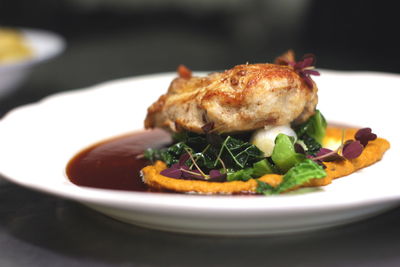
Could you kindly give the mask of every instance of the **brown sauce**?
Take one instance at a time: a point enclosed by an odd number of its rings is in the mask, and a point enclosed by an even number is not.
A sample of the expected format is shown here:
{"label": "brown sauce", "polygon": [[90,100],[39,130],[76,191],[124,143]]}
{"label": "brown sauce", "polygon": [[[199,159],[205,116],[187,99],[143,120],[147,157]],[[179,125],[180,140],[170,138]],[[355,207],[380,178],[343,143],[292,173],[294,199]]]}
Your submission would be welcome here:
{"label": "brown sauce", "polygon": [[111,139],[92,146],[84,150],[71,159],[67,166],[66,171],[67,175],[71,182],[77,185],[82,186],[107,189],[111,189],[133,191],[151,191],[142,181],[140,174],[140,170],[147,165],[149,165],[148,161],[140,157],[145,149],[151,147],[153,148],[162,146],[171,142],[170,136],[165,131],[159,130],[146,131],[138,132]]}

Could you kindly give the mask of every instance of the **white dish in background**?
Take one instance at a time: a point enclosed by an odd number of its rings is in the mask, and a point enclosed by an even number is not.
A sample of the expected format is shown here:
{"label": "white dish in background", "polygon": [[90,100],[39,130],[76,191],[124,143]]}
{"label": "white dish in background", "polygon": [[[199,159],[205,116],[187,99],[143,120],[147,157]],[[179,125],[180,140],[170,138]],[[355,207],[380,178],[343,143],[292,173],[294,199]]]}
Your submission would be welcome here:
{"label": "white dish in background", "polygon": [[65,42],[63,38],[57,34],[46,31],[33,29],[16,29],[21,31],[30,49],[32,49],[33,54],[31,57],[13,62],[0,64],[0,97],[5,95],[20,85],[26,78],[34,65],[41,63],[61,53],[65,47]]}
{"label": "white dish in background", "polygon": [[200,234],[249,235],[288,233],[324,228],[347,223],[375,215],[400,204],[400,179],[397,169],[400,151],[398,134],[399,126],[395,118],[400,112],[398,101],[400,85],[400,75],[364,72],[360,73],[324,71],[318,79],[320,101],[319,108],[328,120],[350,125],[369,126],[379,135],[390,140],[392,147],[385,155],[383,160],[369,167],[344,178],[335,180],[332,184],[307,193],[266,197],[262,196],[208,196],[173,194],[160,194],[141,192],[127,192],[79,187],[69,182],[65,174],[66,163],[80,150],[100,140],[142,128],[147,107],[165,92],[174,74],[159,74],[119,80],[101,84],[90,89],[63,93],[49,97],[38,103],[18,108],[8,114],[0,123],[0,173],[9,180],[23,186],[80,202],[107,215],[126,222],[152,228],[170,231]]}

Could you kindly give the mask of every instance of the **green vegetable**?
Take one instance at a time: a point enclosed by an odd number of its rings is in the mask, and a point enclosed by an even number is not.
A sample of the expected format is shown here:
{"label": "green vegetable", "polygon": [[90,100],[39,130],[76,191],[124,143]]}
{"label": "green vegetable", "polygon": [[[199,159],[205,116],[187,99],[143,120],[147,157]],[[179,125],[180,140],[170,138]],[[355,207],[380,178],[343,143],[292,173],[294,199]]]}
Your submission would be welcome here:
{"label": "green vegetable", "polygon": [[307,182],[311,179],[316,178],[322,178],[326,176],[325,170],[319,165],[310,159],[307,159],[292,168],[285,174],[283,178],[283,182],[274,190],[278,193],[284,192],[288,190],[301,185]]}
{"label": "green vegetable", "polygon": [[238,180],[243,181],[247,181],[252,178],[253,178],[253,169],[251,168],[245,168],[247,169],[242,169],[238,171],[232,173],[228,173],[227,178],[228,181],[233,181]]}
{"label": "green vegetable", "polygon": [[297,136],[301,139],[306,134],[314,139],[319,143],[321,144],[326,133],[327,122],[326,121],[324,117],[319,110],[316,110],[315,114],[308,119],[307,121],[300,125],[296,127],[295,131],[296,131]]}
{"label": "green vegetable", "polygon": [[[202,135],[189,132],[185,132],[183,133],[175,134],[174,139],[179,141],[179,142],[167,148],[159,149],[149,149],[145,151],[144,156],[153,162],[156,160],[160,160],[165,162],[169,166],[178,162],[180,156],[188,151],[191,152],[197,164],[203,171],[207,172],[212,169],[224,168],[231,168],[235,171],[251,167],[253,163],[263,159],[263,152],[254,145],[231,136],[227,136],[224,138],[220,136]],[[223,166],[221,162],[223,162],[225,166]]]}
{"label": "green vegetable", "polygon": [[160,160],[164,162],[169,166],[170,166],[178,162],[179,160],[180,155],[184,154],[187,150],[191,150],[190,146],[189,148],[184,142],[179,142],[167,148],[158,149],[154,149],[150,148],[144,151],[144,157],[152,162],[155,162],[156,160]]}
{"label": "green vegetable", "polygon": [[263,158],[263,152],[254,145],[248,142],[244,142],[238,139],[236,139],[228,135],[222,144],[222,145],[219,153],[214,165],[216,165],[218,158],[222,159],[232,163],[234,167],[243,168],[247,166],[255,160]]}
{"label": "green vegetable", "polygon": [[315,139],[311,137],[306,134],[305,133],[302,137],[301,141],[303,141],[307,148],[307,149],[306,153],[310,155],[314,156],[320,151],[321,147],[322,147],[320,143],[318,143]]}
{"label": "green vegetable", "polygon": [[256,177],[260,177],[266,174],[276,173],[276,171],[274,167],[267,159],[263,159],[263,160],[257,162],[253,164],[253,176]]}
{"label": "green vegetable", "polygon": [[256,179],[258,186],[257,184],[256,193],[260,194],[269,195],[275,194],[274,193],[274,187],[264,182],[257,180]]}
{"label": "green vegetable", "polygon": [[317,179],[321,178],[326,177],[326,173],[324,169],[319,165],[310,159],[307,159],[302,162],[297,164],[292,168],[284,175],[283,180],[281,184],[274,188],[270,186],[266,186],[264,182],[258,181],[258,186],[256,190],[258,193],[262,193],[266,195],[274,194],[278,194],[284,192],[302,185],[312,179],[317,178]]}
{"label": "green vegetable", "polygon": [[[258,182],[260,192],[267,194],[278,193],[283,192],[307,181],[312,178],[324,177],[326,173],[319,165],[308,159],[302,154],[296,153],[294,147],[294,138],[280,133],[275,140],[275,146],[271,158],[265,158],[262,151],[252,144],[243,140],[247,140],[242,135],[230,136],[222,136],[214,133],[200,134],[188,132],[184,132],[174,135],[174,140],[178,142],[166,148],[158,149],[147,149],[144,154],[146,158],[152,161],[160,160],[166,163],[169,167],[179,162],[179,157],[188,152],[192,157],[186,163],[191,170],[194,165],[205,173],[208,173],[213,170],[218,170],[227,174],[227,180],[232,181],[239,180],[246,181],[252,178],[257,178],[269,173],[285,173],[284,180],[276,189],[262,182]],[[307,153],[316,153],[320,148],[317,138],[321,139],[325,133],[326,121],[318,110],[315,115],[297,129],[298,135],[301,134],[302,141],[307,147]],[[191,160],[195,161],[195,165]]]}
{"label": "green vegetable", "polygon": [[271,157],[273,161],[282,172],[285,173],[296,164],[304,160],[305,156],[301,154],[295,152],[292,138],[284,134],[279,134],[275,140],[275,146],[273,151]]}
{"label": "green vegetable", "polygon": [[276,173],[275,167],[270,163],[269,163],[267,159],[264,159],[255,163],[254,163],[252,168],[247,168],[236,171],[230,170],[228,170],[227,180],[232,181],[237,180],[246,181],[252,178],[257,178],[262,176],[266,174],[275,173]]}

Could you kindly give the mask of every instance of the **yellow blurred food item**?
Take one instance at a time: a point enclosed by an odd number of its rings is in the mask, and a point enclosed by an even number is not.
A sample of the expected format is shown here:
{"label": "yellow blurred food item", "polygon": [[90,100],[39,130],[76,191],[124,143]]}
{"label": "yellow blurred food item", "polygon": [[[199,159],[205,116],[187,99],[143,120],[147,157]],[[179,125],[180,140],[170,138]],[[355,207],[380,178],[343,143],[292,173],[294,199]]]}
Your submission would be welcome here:
{"label": "yellow blurred food item", "polygon": [[3,64],[17,61],[28,58],[32,56],[32,51],[26,42],[23,35],[19,31],[11,29],[5,28],[0,28],[0,64]]}

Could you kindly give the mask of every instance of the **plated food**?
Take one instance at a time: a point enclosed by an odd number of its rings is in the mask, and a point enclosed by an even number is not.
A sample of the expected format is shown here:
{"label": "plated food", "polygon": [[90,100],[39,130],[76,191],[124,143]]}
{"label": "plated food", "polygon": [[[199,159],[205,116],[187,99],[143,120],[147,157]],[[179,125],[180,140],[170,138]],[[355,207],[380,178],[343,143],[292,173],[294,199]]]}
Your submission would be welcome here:
{"label": "plated food", "polygon": [[[367,72],[361,73],[321,70],[321,77],[312,77],[319,87],[318,98],[318,107],[329,120],[330,127],[344,125],[356,127],[371,126],[374,131],[390,140],[391,146],[380,162],[323,187],[305,188],[291,193],[272,196],[213,195],[137,192],[132,181],[139,181],[141,187],[146,187],[138,173],[142,167],[137,166],[137,172],[129,167],[130,161],[136,159],[136,154],[166,138],[165,142],[169,142],[167,134],[160,130],[143,130],[143,120],[146,116],[146,110],[157,97],[163,93],[177,73],[168,73],[137,77],[108,82],[94,87],[55,95],[37,103],[14,110],[2,119],[0,135],[0,168],[1,175],[10,181],[31,189],[79,202],[118,220],[147,227],[177,232],[222,235],[253,235],[298,232],[331,227],[367,218],[397,206],[400,198],[399,189],[400,183],[395,174],[399,156],[398,125],[382,119],[382,114],[399,114],[396,95],[400,84],[400,76],[391,74]],[[93,184],[101,180],[96,174],[87,176],[89,184],[78,186],[70,181],[66,175],[65,168],[71,158],[88,145],[103,140],[88,149],[102,158],[92,159],[93,167],[100,169],[106,165],[115,174],[109,177],[108,184]],[[380,88],[379,95],[385,98],[385,102],[376,101],[376,88]],[[152,165],[141,157],[142,166]],[[119,188],[111,187],[110,183],[119,184]],[[104,103],[110,103],[110,108],[104,108]],[[98,187],[123,190],[103,190]],[[110,160],[108,152],[117,160]],[[329,143],[328,145],[336,149],[336,144]],[[15,147],[24,147],[23,153]],[[29,127],[29,136],[25,133]],[[370,141],[367,147],[374,142]]]}
{"label": "plated food", "polygon": [[274,64],[250,64],[240,65],[220,73],[212,73],[204,77],[193,76],[190,70],[181,64],[178,69],[178,77],[171,82],[167,93],[160,96],[158,100],[149,107],[144,126],[149,129],[160,128],[166,130],[145,132],[118,138],[90,147],[79,154],[68,164],[67,173],[71,181],[78,185],[139,191],[153,191],[210,194],[262,194],[267,195],[284,193],[301,187],[322,186],[331,183],[333,179],[348,175],[379,160],[390,146],[389,141],[377,137],[370,128],[357,129],[329,126],[321,112],[316,109],[318,101],[318,88],[310,75],[320,75],[314,68],[315,60],[313,55],[305,55],[301,61],[296,62],[293,51],[289,51],[276,59]]}
{"label": "plated food", "polygon": [[0,28],[0,64],[12,63],[18,61],[32,57],[32,49],[28,46],[26,41],[23,35],[20,31],[12,29],[6,28]]}
{"label": "plated food", "polygon": [[[143,168],[143,181],[152,188],[189,193],[224,194],[258,193],[267,195],[283,193],[304,186],[319,186],[329,184],[333,179],[344,176],[380,160],[384,153],[390,147],[389,142],[376,136],[370,128],[356,129],[340,129],[336,127],[327,127],[327,122],[316,106],[318,101],[316,85],[310,75],[320,75],[314,68],[315,59],[313,55],[306,55],[297,63],[291,50],[275,60],[275,64],[250,64],[240,65],[220,73],[213,73],[205,77],[192,77],[190,70],[182,66],[178,69],[179,77],[173,80],[167,92],[149,107],[145,123],[146,128],[163,128],[172,133],[174,142],[171,146],[160,149],[147,149],[144,156],[155,164]],[[334,150],[323,147],[330,143]]]}

